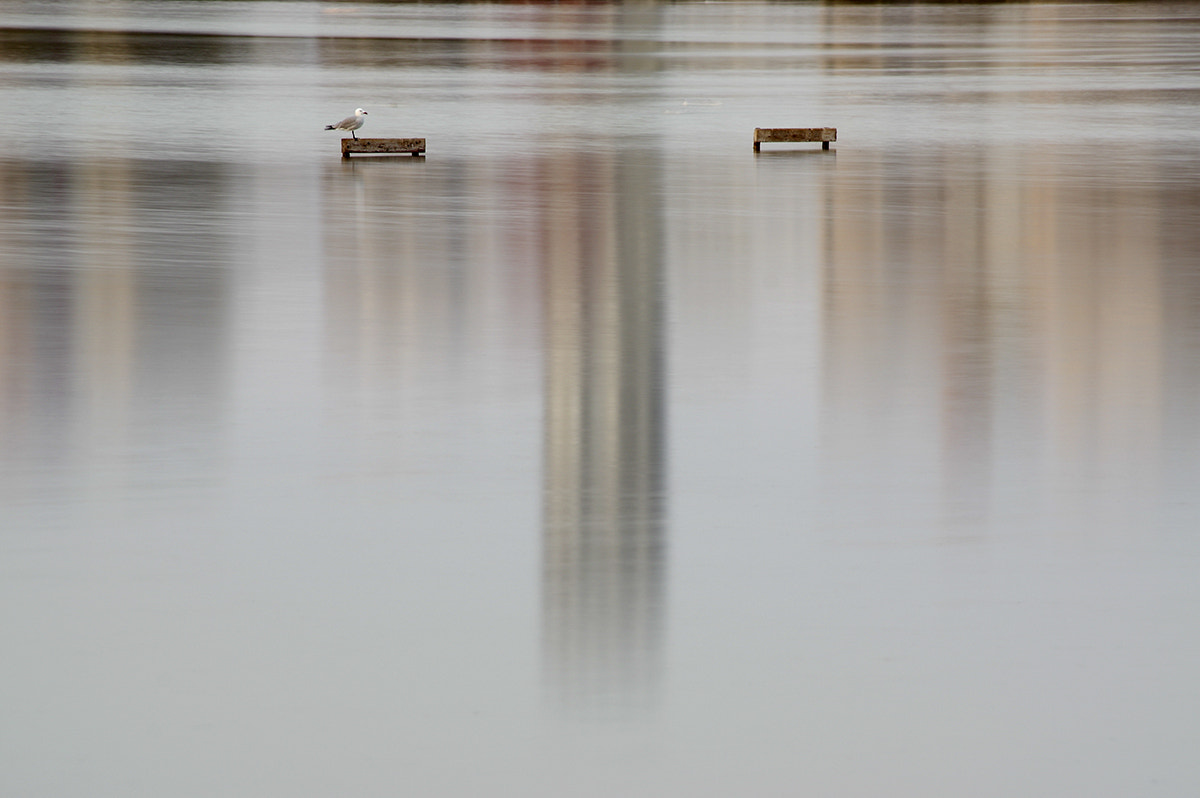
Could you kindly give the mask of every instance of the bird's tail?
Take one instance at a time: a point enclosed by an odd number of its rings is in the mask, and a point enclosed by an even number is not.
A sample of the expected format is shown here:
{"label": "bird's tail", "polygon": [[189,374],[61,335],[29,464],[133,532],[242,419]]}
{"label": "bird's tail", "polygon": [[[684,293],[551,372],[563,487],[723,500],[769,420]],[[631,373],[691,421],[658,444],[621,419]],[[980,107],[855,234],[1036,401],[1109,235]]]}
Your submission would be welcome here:
{"label": "bird's tail", "polygon": [[328,125],[323,129],[327,130],[331,130],[335,129],[335,126],[331,125]]}

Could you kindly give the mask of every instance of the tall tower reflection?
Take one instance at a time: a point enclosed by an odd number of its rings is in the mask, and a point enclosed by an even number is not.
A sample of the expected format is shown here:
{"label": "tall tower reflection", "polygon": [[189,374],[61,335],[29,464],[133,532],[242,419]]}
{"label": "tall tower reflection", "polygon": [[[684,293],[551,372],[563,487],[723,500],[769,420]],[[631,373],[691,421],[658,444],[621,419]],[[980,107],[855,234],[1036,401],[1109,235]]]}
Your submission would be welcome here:
{"label": "tall tower reflection", "polygon": [[653,701],[658,678],[665,595],[664,404],[662,230],[657,201],[657,167],[650,156],[574,151],[545,159],[541,177],[544,214],[542,254],[545,307],[545,409],[543,551],[543,647],[547,689],[567,710],[587,716],[643,708]]}

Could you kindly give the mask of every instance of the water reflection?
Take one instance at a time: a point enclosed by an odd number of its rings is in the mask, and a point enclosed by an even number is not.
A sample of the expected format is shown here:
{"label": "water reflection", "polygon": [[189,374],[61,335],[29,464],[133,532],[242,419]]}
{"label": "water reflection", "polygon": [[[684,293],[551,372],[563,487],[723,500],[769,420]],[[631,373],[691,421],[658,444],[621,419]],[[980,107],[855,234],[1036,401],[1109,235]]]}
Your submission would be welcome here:
{"label": "water reflection", "polygon": [[[665,585],[665,433],[664,270],[660,169],[652,150],[618,152],[604,142],[575,151],[549,145],[544,153],[515,156],[492,168],[452,160],[354,159],[325,169],[322,192],[326,385],[343,409],[386,430],[403,411],[395,401],[436,376],[469,368],[488,335],[511,326],[511,318],[541,319],[542,338],[521,345],[543,353],[542,645],[547,690],[564,710],[590,717],[651,705],[659,681]],[[400,454],[380,452],[378,464],[395,468]]]}
{"label": "water reflection", "polygon": [[[922,488],[941,492],[945,534],[982,533],[998,522],[997,511],[1019,499],[1027,508],[1067,496],[1096,496],[1086,504],[1093,523],[1113,512],[1134,515],[1151,507],[1171,440],[1191,440],[1178,408],[1199,383],[1194,358],[1181,356],[1180,340],[1195,340],[1198,279],[1184,252],[1171,248],[1170,208],[1179,199],[1163,180],[1151,191],[1121,166],[1091,167],[1087,175],[1067,176],[1082,159],[1096,165],[1101,154],[1044,149],[1035,156],[1015,150],[943,152],[862,166],[855,181],[830,181],[826,187],[834,203],[827,230],[832,247],[824,274],[823,408],[826,475],[840,486],[905,483],[909,489],[891,498],[919,518]],[[862,511],[850,502],[839,509],[853,517]],[[870,214],[837,212],[839,208],[874,209]],[[921,473],[935,481],[921,486]]]}
{"label": "water reflection", "polygon": [[546,669],[551,689],[570,710],[590,716],[644,706],[653,699],[659,677],[665,586],[665,384],[663,256],[658,168],[651,152],[635,157],[584,153],[547,159],[535,179],[542,214],[540,252],[544,298],[545,403],[543,557],[543,622]]}
{"label": "water reflection", "polygon": [[[0,161],[0,203],[18,215],[6,220],[0,244],[6,263],[0,274],[0,391],[7,407],[0,420],[7,458],[54,468],[55,490],[69,496],[155,479],[153,471],[130,471],[130,462],[112,458],[113,451],[193,452],[221,427],[227,368],[228,265],[232,239],[221,221],[231,188],[227,172],[220,164],[179,162],[155,167],[133,160],[31,163]],[[39,501],[33,508],[47,512],[53,505]],[[209,466],[196,462],[187,467],[203,471]]]}

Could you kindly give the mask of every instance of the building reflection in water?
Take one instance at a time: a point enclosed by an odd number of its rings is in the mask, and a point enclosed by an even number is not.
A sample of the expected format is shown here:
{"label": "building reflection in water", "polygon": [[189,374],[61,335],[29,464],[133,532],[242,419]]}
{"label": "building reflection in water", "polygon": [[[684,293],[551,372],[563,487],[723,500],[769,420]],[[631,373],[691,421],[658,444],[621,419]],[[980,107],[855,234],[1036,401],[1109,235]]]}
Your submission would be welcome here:
{"label": "building reflection in water", "polygon": [[[824,445],[822,472],[828,488],[847,491],[837,512],[871,527],[871,511],[855,502],[855,485],[906,485],[889,500],[923,525],[932,523],[950,537],[984,534],[1007,506],[1104,528],[1158,506],[1163,452],[1195,430],[1178,408],[1188,405],[1200,380],[1193,358],[1180,357],[1174,342],[1194,337],[1195,281],[1167,245],[1166,196],[1154,196],[1117,173],[1109,176],[1112,198],[1098,202],[1090,184],[1057,176],[1075,166],[1073,153],[1046,148],[1035,158],[1026,154],[947,152],[874,168],[878,181],[826,186],[835,205],[875,210],[874,214],[841,214],[830,220],[831,255],[826,267],[822,434]],[[940,518],[927,518],[920,488],[940,494]],[[1030,175],[1024,182],[994,179],[1020,170]],[[929,174],[945,175],[945,183],[918,180]],[[1077,504],[1062,497],[1099,497]]]}
{"label": "building reflection in water", "polygon": [[665,577],[663,287],[661,213],[657,210],[656,167],[651,155],[577,153],[544,159],[542,178],[544,298],[545,408],[543,554],[543,637],[547,687],[567,709],[586,715],[646,706],[653,698],[659,669]]}
{"label": "building reflection in water", "polygon": [[[542,563],[542,631],[544,686],[551,700],[573,716],[602,717],[646,708],[655,700],[663,632],[665,584],[664,238],[659,164],[653,147],[638,148],[598,133],[591,142],[549,140],[526,175],[530,185],[513,187],[530,198],[536,240],[531,243],[539,267],[543,304],[544,401]],[[612,29],[610,40],[506,43],[506,55],[526,68],[545,69],[562,79],[567,96],[587,98],[597,73],[642,72],[656,67],[640,57],[646,43],[621,31],[654,29],[662,12],[658,6],[616,6],[600,13],[591,24]],[[569,23],[575,12],[546,7],[545,15]]]}
{"label": "building reflection in water", "polygon": [[[223,228],[193,221],[228,203],[231,178],[219,164],[103,159],[38,163],[0,162],[0,200],[23,216],[10,220],[0,235],[0,250],[10,253],[0,274],[0,436],[6,461],[43,464],[58,476],[56,490],[119,502],[134,485],[165,484],[173,477],[160,466],[140,467],[155,458],[119,457],[120,452],[160,452],[209,439],[217,428],[227,382],[225,323],[229,289],[225,265],[231,245]],[[198,457],[179,468],[205,474],[213,464]],[[103,520],[90,517],[79,521],[93,527]]]}

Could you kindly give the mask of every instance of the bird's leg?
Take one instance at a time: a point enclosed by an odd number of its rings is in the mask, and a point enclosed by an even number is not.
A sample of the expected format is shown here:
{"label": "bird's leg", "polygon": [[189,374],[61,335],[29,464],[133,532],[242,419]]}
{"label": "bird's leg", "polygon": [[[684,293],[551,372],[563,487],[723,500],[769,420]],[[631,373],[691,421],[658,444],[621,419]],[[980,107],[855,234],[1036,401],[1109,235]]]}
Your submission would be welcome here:
{"label": "bird's leg", "polygon": [[352,136],[356,141],[357,139],[356,132],[352,131]]}

